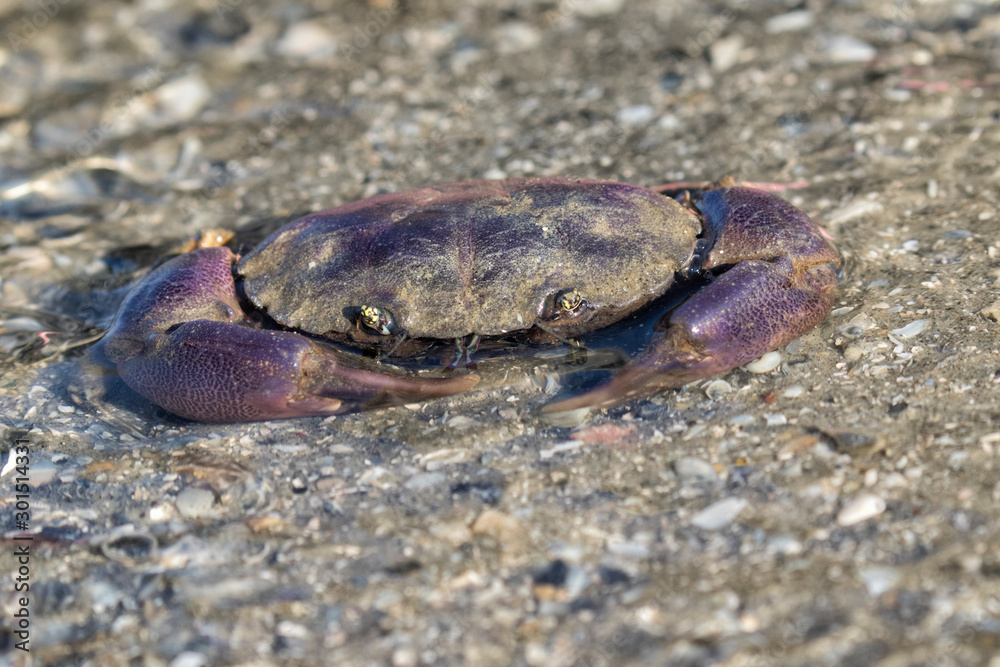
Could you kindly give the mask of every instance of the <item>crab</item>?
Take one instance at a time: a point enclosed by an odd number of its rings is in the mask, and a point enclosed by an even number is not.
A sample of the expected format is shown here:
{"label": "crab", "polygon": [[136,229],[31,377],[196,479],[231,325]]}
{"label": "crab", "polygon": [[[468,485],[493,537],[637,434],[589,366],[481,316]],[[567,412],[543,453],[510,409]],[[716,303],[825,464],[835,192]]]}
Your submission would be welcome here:
{"label": "crab", "polygon": [[[477,346],[513,340],[532,345],[561,342],[580,348],[581,338],[650,313],[655,322],[642,350],[607,381],[581,394],[543,407],[549,412],[610,407],[738,367],[790,342],[821,322],[832,307],[840,260],[837,251],[807,215],[772,193],[727,182],[672,198],[654,189],[610,181],[544,177],[456,183],[385,194],[305,216],[282,227],[241,258],[225,247],[202,247],[175,257],[148,274],[125,299],[98,349],[133,390],[170,412],[192,420],[226,422],[332,414],[374,406],[429,399],[471,390],[481,377],[455,368],[463,355],[471,368]],[[391,362],[442,343],[455,341],[455,360],[446,368],[413,370]],[[679,282],[689,286],[680,298],[667,296]]]}

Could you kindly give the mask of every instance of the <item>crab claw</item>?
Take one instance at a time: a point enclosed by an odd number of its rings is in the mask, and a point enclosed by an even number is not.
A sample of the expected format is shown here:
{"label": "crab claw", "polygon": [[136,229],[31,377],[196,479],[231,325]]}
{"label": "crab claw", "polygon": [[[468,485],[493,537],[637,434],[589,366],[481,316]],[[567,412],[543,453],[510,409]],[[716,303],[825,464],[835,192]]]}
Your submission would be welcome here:
{"label": "crab claw", "polygon": [[225,247],[199,249],[174,258],[147,276],[122,304],[115,322],[99,345],[97,353],[116,366],[126,384],[141,395],[173,413],[193,420],[221,422],[335,414],[358,408],[448,395],[472,389],[479,377],[421,378],[381,365],[366,369],[366,361],[317,343],[295,332],[255,329],[245,319],[237,297],[231,269],[235,256]]}
{"label": "crab claw", "polygon": [[545,406],[544,412],[609,407],[738,367],[790,342],[818,324],[832,308],[840,256],[809,217],[777,196],[747,187],[724,187],[704,192],[695,204],[703,216],[711,249],[702,267],[720,275],[667,316],[646,349],[607,383],[579,396]]}

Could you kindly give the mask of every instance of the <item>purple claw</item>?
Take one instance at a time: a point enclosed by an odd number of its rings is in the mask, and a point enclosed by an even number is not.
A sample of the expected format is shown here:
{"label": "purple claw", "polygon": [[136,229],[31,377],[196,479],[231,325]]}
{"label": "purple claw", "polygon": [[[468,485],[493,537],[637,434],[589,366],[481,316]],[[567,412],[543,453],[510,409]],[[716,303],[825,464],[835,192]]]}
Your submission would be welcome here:
{"label": "purple claw", "polygon": [[612,406],[735,368],[790,342],[818,324],[831,310],[840,257],[807,215],[773,195],[749,188],[735,187],[707,191],[697,203],[715,239],[704,268],[731,267],[671,313],[666,330],[656,334],[648,348],[611,380],[586,394],[545,406],[545,412]]}
{"label": "purple claw", "polygon": [[244,421],[286,417],[326,415],[366,406],[449,395],[471,389],[479,380],[474,375],[443,379],[414,377],[380,366],[377,372],[363,368],[364,361],[319,345],[294,332],[257,330],[244,321],[230,269],[236,257],[226,248],[207,248],[178,256],[152,273],[130,294],[99,349],[117,367],[124,382],[141,395],[179,416],[201,421]]}

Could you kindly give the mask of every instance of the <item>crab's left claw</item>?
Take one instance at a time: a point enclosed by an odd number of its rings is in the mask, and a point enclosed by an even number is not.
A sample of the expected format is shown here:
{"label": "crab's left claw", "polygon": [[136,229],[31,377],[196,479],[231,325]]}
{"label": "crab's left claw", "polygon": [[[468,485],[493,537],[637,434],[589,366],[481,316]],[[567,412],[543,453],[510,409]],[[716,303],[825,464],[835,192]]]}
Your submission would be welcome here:
{"label": "crab's left claw", "polygon": [[833,304],[839,255],[807,215],[774,195],[747,187],[724,187],[705,192],[695,204],[703,215],[712,246],[703,267],[720,274],[709,284],[675,310],[644,352],[604,385],[582,395],[545,406],[545,412],[608,407],[738,367],[784,345],[807,332],[827,316]]}

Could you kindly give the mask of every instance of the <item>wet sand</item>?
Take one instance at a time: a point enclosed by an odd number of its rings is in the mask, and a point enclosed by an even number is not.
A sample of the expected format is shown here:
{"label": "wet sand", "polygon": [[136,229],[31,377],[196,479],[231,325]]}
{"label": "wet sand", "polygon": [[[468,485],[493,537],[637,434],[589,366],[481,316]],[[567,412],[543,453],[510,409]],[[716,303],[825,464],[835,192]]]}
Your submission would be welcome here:
{"label": "wet sand", "polygon": [[[3,461],[22,434],[30,450],[30,655],[37,665],[765,665],[1000,665],[1000,340],[998,197],[1000,130],[997,16],[988,4],[857,2],[796,11],[774,4],[580,0],[546,3],[435,2],[400,5],[374,1],[263,6],[241,2],[0,5],[0,403]],[[828,320],[780,352],[780,364],[765,373],[742,370],[556,425],[538,411],[573,384],[537,360],[510,367],[502,385],[453,398],[330,418],[229,425],[187,423],[148,405],[86,362],[78,343],[107,325],[131,282],[203,229],[232,228],[239,249],[300,214],[387,191],[451,181],[514,176],[577,175],[643,184],[714,179],[729,174],[751,181],[810,182],[783,195],[826,227],[846,259],[838,303]],[[28,664],[13,632],[19,595],[9,579],[0,589],[0,664]],[[0,481],[0,528],[9,546],[18,535],[13,468]],[[19,564],[5,546],[0,568],[12,573]]]}

